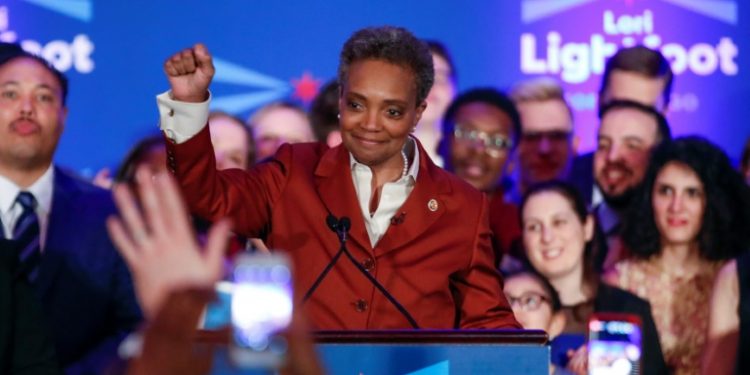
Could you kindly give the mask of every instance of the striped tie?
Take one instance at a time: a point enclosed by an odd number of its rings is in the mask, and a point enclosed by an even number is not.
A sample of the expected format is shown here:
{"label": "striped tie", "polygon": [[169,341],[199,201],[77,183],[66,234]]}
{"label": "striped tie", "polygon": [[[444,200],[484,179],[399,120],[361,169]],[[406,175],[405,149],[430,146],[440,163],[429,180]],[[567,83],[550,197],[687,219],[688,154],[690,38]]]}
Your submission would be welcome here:
{"label": "striped tie", "polygon": [[24,276],[32,283],[36,280],[41,257],[39,220],[35,211],[37,201],[30,192],[21,191],[15,201],[22,206],[23,211],[17,220],[13,232],[13,239],[17,242],[19,251],[19,267],[16,274]]}

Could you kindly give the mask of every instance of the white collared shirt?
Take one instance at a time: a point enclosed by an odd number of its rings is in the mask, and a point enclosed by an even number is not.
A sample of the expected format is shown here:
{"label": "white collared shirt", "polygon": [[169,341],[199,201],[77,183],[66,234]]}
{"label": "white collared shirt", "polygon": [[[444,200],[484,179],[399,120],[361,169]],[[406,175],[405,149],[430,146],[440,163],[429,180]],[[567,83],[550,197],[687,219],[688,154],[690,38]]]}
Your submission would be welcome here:
{"label": "white collared shirt", "polygon": [[[350,163],[352,170],[352,178],[370,241],[373,247],[382,237],[390,224],[391,219],[402,205],[412,190],[416,181],[419,164],[419,151],[414,144],[414,157],[408,171],[407,175],[394,182],[386,183],[383,187],[378,207],[371,218],[369,210],[369,203],[372,193],[371,188],[372,172],[370,168],[356,161],[350,152]],[[207,123],[210,99],[200,103],[190,103],[175,101],[169,91],[156,96],[160,115],[160,128],[169,139],[179,144],[188,140],[200,132]],[[415,142],[410,137],[409,142]]]}
{"label": "white collared shirt", "polygon": [[[397,215],[397,211],[403,204],[413,189],[416,181],[419,167],[419,153],[415,144],[414,151],[414,159],[408,169],[407,174],[396,181],[383,184],[378,207],[371,217],[369,208],[372,195],[371,184],[373,176],[372,171],[369,167],[356,161],[354,157],[350,152],[350,164],[352,172],[352,178],[372,248],[376,245],[385,233],[393,217]],[[408,148],[409,144],[415,142],[410,136],[404,147]]]}
{"label": "white collared shirt", "polygon": [[[45,245],[50,213],[52,205],[53,190],[54,182],[54,168],[51,164],[43,175],[28,188],[24,190],[29,192],[33,195],[37,202],[36,213],[38,217],[40,228],[40,246],[43,251]],[[23,208],[20,204],[16,203],[16,199],[22,189],[13,182],[0,174],[0,220],[2,220],[2,228],[5,238],[12,238],[12,233],[16,222],[23,212]]]}

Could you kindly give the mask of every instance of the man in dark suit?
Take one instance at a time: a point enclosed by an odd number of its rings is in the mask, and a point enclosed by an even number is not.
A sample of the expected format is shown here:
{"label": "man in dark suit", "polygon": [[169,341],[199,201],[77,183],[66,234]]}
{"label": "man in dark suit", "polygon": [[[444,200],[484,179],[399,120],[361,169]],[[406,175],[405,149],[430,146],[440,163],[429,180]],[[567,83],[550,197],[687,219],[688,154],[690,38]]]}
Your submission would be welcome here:
{"label": "man in dark suit", "polygon": [[105,218],[115,211],[108,192],[97,188],[53,166],[52,159],[63,128],[67,110],[65,103],[68,80],[43,59],[25,52],[16,45],[2,44],[0,48],[0,216],[2,237],[21,241],[18,257],[20,276],[32,284],[42,302],[45,320],[54,340],[58,359],[68,374],[99,374],[115,358],[118,344],[140,321],[141,315],[126,266],[110,242],[104,224]]}
{"label": "man in dark suit", "polygon": [[[501,290],[501,279],[492,261],[487,200],[479,191],[435,165],[417,140],[410,136],[421,115],[433,78],[432,59],[426,46],[405,29],[384,27],[360,30],[344,45],[339,72],[339,107],[343,144],[332,149],[323,143],[283,145],[271,160],[248,171],[233,170],[217,171],[206,124],[208,89],[214,71],[210,55],[202,44],[178,53],[164,64],[172,91],[158,97],[164,131],[172,141],[167,145],[170,168],[178,178],[192,212],[211,220],[231,216],[238,234],[264,237],[269,247],[289,252],[294,264],[296,293],[310,296],[302,306],[317,329],[482,328],[520,328]],[[339,240],[329,225],[344,237],[349,250],[323,279],[319,279],[339,249]]]}

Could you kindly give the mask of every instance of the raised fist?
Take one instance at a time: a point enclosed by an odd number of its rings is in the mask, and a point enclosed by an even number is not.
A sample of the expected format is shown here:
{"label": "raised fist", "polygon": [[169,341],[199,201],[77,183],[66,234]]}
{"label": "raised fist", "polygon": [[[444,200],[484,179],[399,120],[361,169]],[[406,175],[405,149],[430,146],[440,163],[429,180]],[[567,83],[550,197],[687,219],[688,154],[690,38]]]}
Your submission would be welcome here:
{"label": "raised fist", "polygon": [[178,101],[189,102],[202,102],[208,99],[208,88],[215,72],[211,56],[206,47],[202,44],[198,43],[194,47],[183,50],[175,54],[166,60],[164,64],[164,70],[170,84],[173,98]]}

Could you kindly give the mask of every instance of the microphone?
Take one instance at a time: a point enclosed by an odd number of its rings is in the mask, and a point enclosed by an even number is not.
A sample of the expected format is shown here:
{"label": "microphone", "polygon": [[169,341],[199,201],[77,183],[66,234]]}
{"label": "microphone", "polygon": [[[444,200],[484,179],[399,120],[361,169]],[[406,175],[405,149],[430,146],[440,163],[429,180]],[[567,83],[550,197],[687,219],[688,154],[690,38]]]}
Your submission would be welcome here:
{"label": "microphone", "polygon": [[329,214],[326,218],[326,222],[328,227],[334,232],[338,233],[339,221],[336,217],[329,213]]}
{"label": "microphone", "polygon": [[381,285],[357,260],[349,251],[346,246],[347,234],[351,227],[351,221],[348,217],[344,216],[339,219],[330,213],[326,218],[326,223],[330,230],[336,233],[340,243],[339,251],[329,263],[306,293],[301,302],[305,303],[316,289],[333,266],[343,252],[351,262],[397,309],[406,319],[415,330],[420,328],[414,319],[404,307]]}
{"label": "microphone", "polygon": [[337,232],[340,242],[341,250],[358,270],[389,300],[406,319],[414,329],[419,329],[419,327],[415,320],[409,313],[403,305],[399,303],[393,295],[372,276],[370,272],[365,269],[355,257],[351,254],[346,246],[346,235],[351,227],[351,220],[345,216],[338,220]]}
{"label": "microphone", "polygon": [[[331,269],[338,260],[343,252],[345,247],[344,244],[346,240],[346,233],[350,228],[351,224],[349,219],[347,217],[345,223],[338,219],[330,213],[326,218],[326,223],[330,230],[336,233],[340,242],[340,246],[338,251],[305,294],[301,302],[302,305],[308,300]],[[345,233],[340,231],[345,228]]]}

